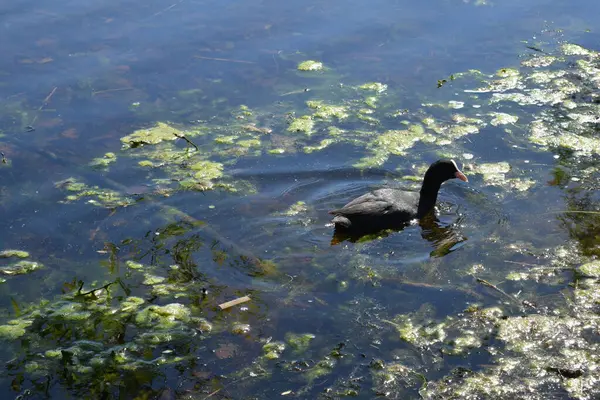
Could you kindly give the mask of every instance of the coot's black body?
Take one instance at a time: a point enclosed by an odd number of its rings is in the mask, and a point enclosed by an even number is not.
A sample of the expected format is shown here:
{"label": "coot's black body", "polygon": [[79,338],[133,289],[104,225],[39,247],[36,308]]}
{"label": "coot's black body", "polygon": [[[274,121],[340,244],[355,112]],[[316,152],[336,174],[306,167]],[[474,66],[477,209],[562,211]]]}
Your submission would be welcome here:
{"label": "coot's black body", "polygon": [[328,212],[334,215],[333,221],[337,231],[371,232],[384,229],[402,228],[412,220],[423,218],[434,209],[441,184],[447,180],[455,178],[468,182],[467,178],[458,168],[454,160],[438,160],[431,165],[426,173],[419,193],[388,188],[376,190],[356,198],[341,208]]}

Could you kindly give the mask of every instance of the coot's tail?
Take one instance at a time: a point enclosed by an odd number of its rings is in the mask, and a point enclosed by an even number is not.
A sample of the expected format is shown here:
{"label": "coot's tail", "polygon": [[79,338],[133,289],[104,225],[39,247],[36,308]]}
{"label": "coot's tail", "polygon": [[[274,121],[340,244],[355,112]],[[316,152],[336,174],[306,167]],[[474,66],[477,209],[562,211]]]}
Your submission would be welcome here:
{"label": "coot's tail", "polygon": [[332,222],[336,225],[336,227],[350,228],[351,224],[351,221],[346,217],[341,215],[337,215],[333,218]]}

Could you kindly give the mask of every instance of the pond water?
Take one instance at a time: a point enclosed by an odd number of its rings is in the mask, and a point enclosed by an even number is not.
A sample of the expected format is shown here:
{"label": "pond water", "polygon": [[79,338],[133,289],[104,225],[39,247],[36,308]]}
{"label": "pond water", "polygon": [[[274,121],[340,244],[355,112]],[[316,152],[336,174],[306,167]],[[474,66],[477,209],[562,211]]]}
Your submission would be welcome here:
{"label": "pond water", "polygon": [[[594,373],[600,362],[597,285],[600,269],[593,261],[600,253],[600,198],[598,194],[600,106],[599,2],[593,1],[508,0],[362,1],[239,1],[173,0],[80,2],[19,0],[0,4],[0,259],[1,398],[179,399],[370,398],[593,398],[600,395],[600,383]],[[437,221],[426,229],[417,226],[333,245],[328,211],[373,188],[385,186],[416,189],[427,165],[441,157],[454,158],[469,177],[469,183],[449,181],[440,190]],[[249,301],[222,311],[218,304],[248,295]]]}

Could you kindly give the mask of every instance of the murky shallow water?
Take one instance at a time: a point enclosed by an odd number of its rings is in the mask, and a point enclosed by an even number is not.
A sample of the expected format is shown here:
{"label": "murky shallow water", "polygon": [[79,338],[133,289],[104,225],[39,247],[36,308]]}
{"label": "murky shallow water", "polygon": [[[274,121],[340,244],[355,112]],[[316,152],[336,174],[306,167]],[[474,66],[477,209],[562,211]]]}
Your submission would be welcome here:
{"label": "murky shallow water", "polygon": [[[479,5],[470,2],[441,1],[421,6],[404,2],[228,3],[185,0],[91,4],[76,2],[17,2],[0,6],[0,45],[5,55],[0,62],[0,146],[7,163],[0,166],[0,250],[19,249],[44,268],[21,275],[3,273],[0,289],[4,367],[0,389],[3,397],[104,398],[274,398],[282,396],[338,398],[344,396],[404,398],[417,396],[424,379],[434,387],[460,368],[484,372],[506,340],[499,323],[466,351],[457,351],[465,335],[435,340],[436,324],[450,317],[449,333],[469,308],[500,307],[505,316],[560,314],[571,291],[571,270],[561,269],[566,260],[577,263],[576,239],[588,255],[596,255],[595,216],[553,212],[595,209],[594,157],[582,161],[567,150],[540,149],[530,143],[527,125],[486,123],[471,135],[438,131],[436,138],[452,138],[445,146],[424,140],[390,154],[372,169],[356,168],[380,156],[377,137],[392,129],[412,129],[430,117],[447,127],[470,124],[451,119],[453,114],[485,118],[500,108],[463,91],[488,78],[451,81],[450,75],[476,68],[487,75],[506,67],[513,67],[537,52],[524,46],[553,50],[563,39],[597,51],[596,4],[592,2],[517,1]],[[451,155],[465,165],[470,184],[447,182],[441,191],[439,222],[425,233],[416,225],[374,240],[330,246],[332,232],[327,211],[374,187],[419,187],[405,176],[421,176],[423,166],[443,155]],[[202,161],[220,162],[232,190],[168,191],[194,161],[171,163],[141,149],[122,150],[120,138],[160,121],[175,123],[191,142],[177,141],[176,152],[199,147]],[[313,132],[287,132],[289,124],[317,108],[305,105],[310,99],[343,105],[350,117],[317,118]],[[90,197],[63,203],[76,181],[114,191],[114,197]],[[510,183],[490,184],[481,164],[508,162]],[[552,107],[508,105],[501,109],[524,120]],[[314,74],[299,73],[297,63],[309,59],[322,60],[328,71]],[[556,273],[527,280],[507,279],[510,273],[535,274],[538,266],[556,265]],[[108,152],[116,153],[117,161],[104,170],[87,164]],[[221,312],[217,304],[248,294],[251,302]],[[376,94],[353,87],[368,82],[386,83],[388,91]],[[335,135],[327,125],[336,125],[348,142],[322,144]],[[567,376],[587,367],[549,365]],[[128,207],[102,207],[103,201],[120,201],[128,195]],[[425,329],[412,337],[404,316]],[[159,156],[176,150],[164,143],[157,146]],[[150,170],[137,164],[146,157],[155,162]],[[523,305],[522,300],[538,303],[534,312]],[[519,188],[528,178],[533,185],[522,192]],[[4,269],[16,257],[0,260]],[[406,144],[391,141],[386,150]],[[109,291],[95,289],[112,282]]]}

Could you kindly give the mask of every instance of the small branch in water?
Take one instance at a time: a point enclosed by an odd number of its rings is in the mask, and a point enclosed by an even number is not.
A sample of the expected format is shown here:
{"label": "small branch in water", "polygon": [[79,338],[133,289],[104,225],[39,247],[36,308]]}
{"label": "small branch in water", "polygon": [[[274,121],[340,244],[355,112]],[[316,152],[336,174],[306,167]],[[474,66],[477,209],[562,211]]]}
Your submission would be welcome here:
{"label": "small branch in water", "polygon": [[568,210],[563,210],[561,211],[552,211],[544,213],[538,214],[541,215],[561,214],[563,213],[580,214],[585,214],[600,215],[600,211],[594,211],[576,210],[572,210],[574,211]]}
{"label": "small branch in water", "polygon": [[509,263],[518,265],[536,267],[543,267],[542,265],[529,263],[512,261],[508,260],[504,260],[505,263]]}
{"label": "small branch in water", "polygon": [[[476,277],[475,276],[476,281],[496,291],[512,301],[516,303],[520,306],[522,305],[520,301],[518,299],[499,288],[495,285],[483,279]],[[535,308],[535,306],[531,303],[527,301],[525,301],[522,303],[529,307]]]}
{"label": "small branch in water", "polygon": [[296,90],[284,93],[279,96],[286,96],[296,94],[305,93],[310,91],[310,88],[303,88],[305,89]]}
{"label": "small branch in water", "polygon": [[221,391],[221,388],[219,388],[208,395],[202,400],[204,400],[208,399]]}
{"label": "small branch in water", "polygon": [[124,88],[106,89],[107,90],[94,91],[92,92],[92,96],[94,96],[98,94],[102,94],[107,93],[119,91],[131,90],[134,88],[132,87],[124,87]]}
{"label": "small branch in water", "polygon": [[187,138],[186,136],[178,134],[174,132],[173,135],[179,138],[184,140],[189,144],[193,146],[196,150],[196,151],[200,151],[199,150],[198,146]]}
{"label": "small branch in water", "polygon": [[178,5],[182,3],[185,0],[180,0],[179,2],[175,3],[164,9],[152,15],[151,18],[155,17],[167,11],[168,11]]}
{"label": "small branch in water", "polygon": [[29,126],[29,127],[33,127],[38,118],[39,114],[43,109],[49,102],[55,93],[57,91],[58,87],[54,87],[50,93],[46,96],[41,105],[38,109],[37,112]]}
{"label": "small branch in water", "polygon": [[115,282],[111,282],[101,287],[94,289],[91,290],[87,292],[81,293],[81,289],[83,286],[83,282],[82,282],[80,287],[78,290],[77,296],[86,296],[90,294],[94,294],[97,291],[102,290],[106,290],[112,285],[116,283],[116,280]]}
{"label": "small branch in water", "polygon": [[231,59],[219,58],[210,57],[198,56],[194,56],[194,58],[207,60],[218,61],[228,62],[237,63],[251,64],[255,64],[255,62],[248,61],[242,60]]}
{"label": "small branch in water", "polygon": [[226,309],[234,306],[240,304],[250,301],[252,299],[248,296],[244,296],[221,304],[218,306],[222,309],[220,310],[224,310]]}
{"label": "small branch in water", "polygon": [[[47,104],[50,100],[56,91],[58,87],[54,87],[52,91],[50,93],[44,100],[44,105],[48,105]],[[40,111],[41,109],[43,107],[40,107]]]}
{"label": "small branch in water", "polygon": [[537,47],[528,45],[524,47],[537,52],[545,53],[545,51]]}

